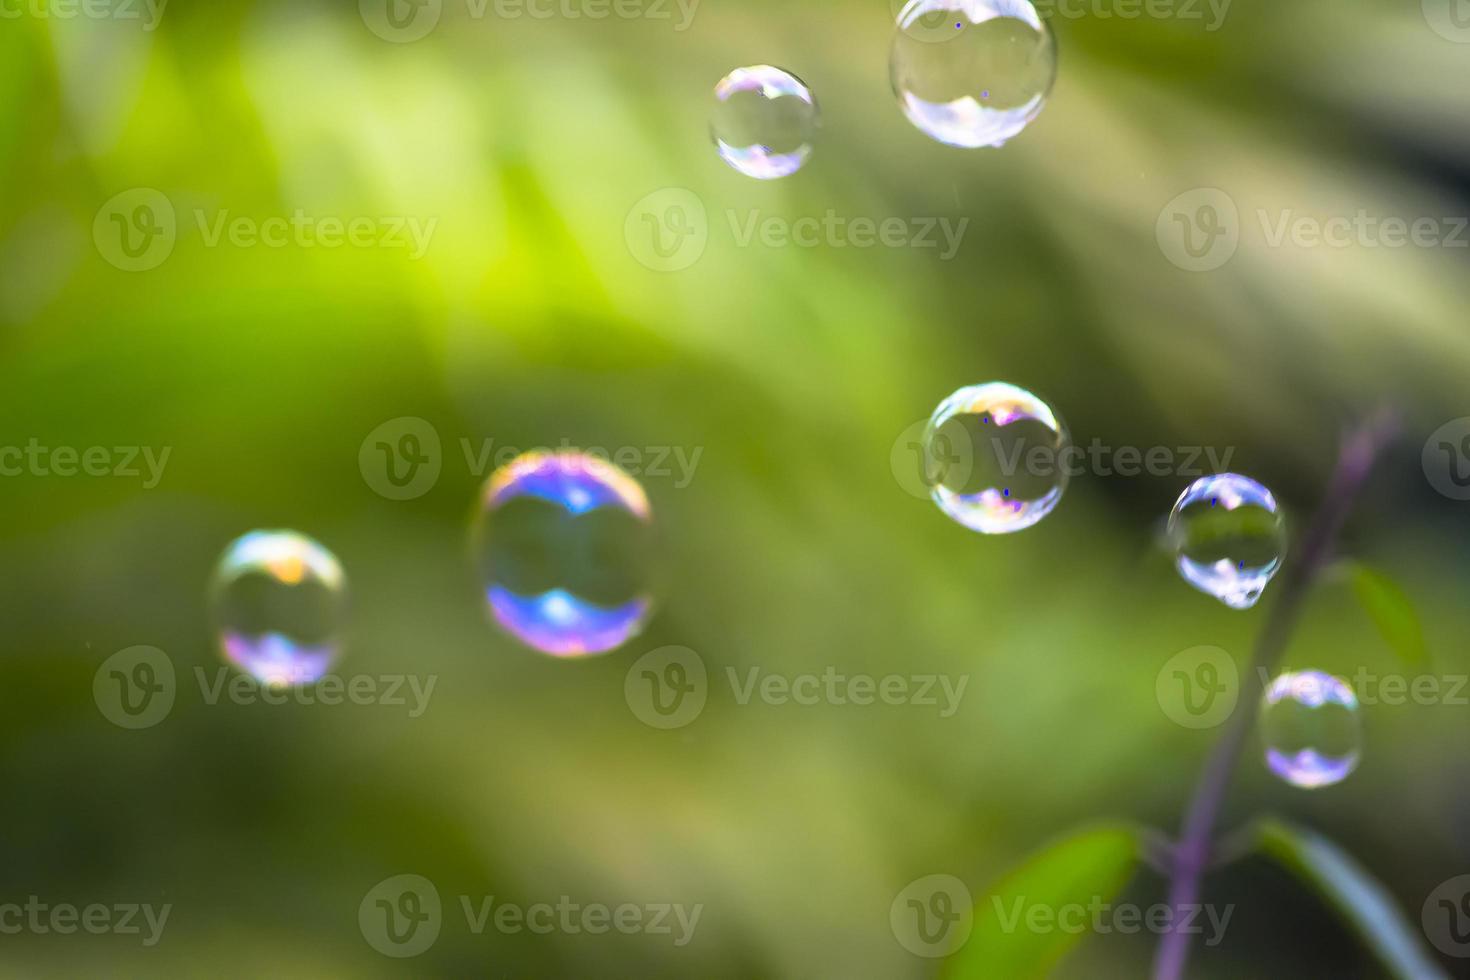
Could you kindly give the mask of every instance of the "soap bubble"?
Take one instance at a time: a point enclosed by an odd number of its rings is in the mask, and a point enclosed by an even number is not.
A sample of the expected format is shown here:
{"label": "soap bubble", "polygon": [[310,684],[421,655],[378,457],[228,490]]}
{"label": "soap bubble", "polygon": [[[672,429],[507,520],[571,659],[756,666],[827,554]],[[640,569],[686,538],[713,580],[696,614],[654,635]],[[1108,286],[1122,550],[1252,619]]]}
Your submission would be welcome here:
{"label": "soap bubble", "polygon": [[315,540],[291,530],[258,530],[245,534],[228,546],[213,575],[212,600],[223,655],[230,664],[272,687],[315,683],[325,674],[338,657],[346,606],[346,580],[338,558]]}
{"label": "soap bubble", "polygon": [[810,90],[799,78],[784,70],[766,64],[735,69],[716,85],[711,121],[711,136],[722,158],[734,169],[753,178],[767,180],[788,176],[801,168],[812,153],[812,141],[819,123],[819,108]]}
{"label": "soap bubble", "polygon": [[1028,0],[908,0],[898,15],[890,65],[892,86],[906,116],[918,129],[939,142],[963,148],[998,147],[1021,132],[1041,112],[1057,75],[1057,50],[1051,30]]}
{"label": "soap bubble", "polygon": [[1065,425],[1049,406],[1030,392],[1000,381],[961,388],[942,402],[934,412],[923,435],[924,469],[932,499],[946,515],[966,527],[987,534],[1011,533],[1035,525],[1056,507],[1069,480],[1062,454],[1071,444]]}
{"label": "soap bubble", "polygon": [[1340,782],[1357,767],[1361,753],[1362,726],[1358,699],[1349,684],[1341,679],[1316,670],[1283,673],[1273,681],[1266,692],[1261,720],[1266,748],[1266,762],[1271,771],[1290,784],[1302,788],[1319,788]]}
{"label": "soap bubble", "polygon": [[473,547],[491,615],[501,627],[531,648],[559,657],[574,657],[611,651],[642,631],[654,608],[651,591],[652,513],[644,490],[634,478],[608,461],[576,451],[542,452],[526,453],[495,472],[486,484],[473,534]]}
{"label": "soap bubble", "polygon": [[1280,568],[1286,547],[1284,522],[1272,493],[1259,482],[1237,474],[1227,473],[1198,479],[1182,493],[1169,516],[1168,535],[1176,554],[1176,565],[1182,577],[1197,589],[1219,599],[1231,608],[1244,609],[1255,605],[1267,584]]}

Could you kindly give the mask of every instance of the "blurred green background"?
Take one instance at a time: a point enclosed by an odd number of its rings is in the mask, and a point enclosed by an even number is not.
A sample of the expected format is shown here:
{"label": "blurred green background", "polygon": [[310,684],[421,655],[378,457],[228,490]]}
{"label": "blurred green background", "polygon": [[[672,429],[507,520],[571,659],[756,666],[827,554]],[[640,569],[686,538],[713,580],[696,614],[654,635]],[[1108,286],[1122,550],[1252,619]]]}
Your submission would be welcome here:
{"label": "blurred green background", "polygon": [[[1338,582],[1316,593],[1286,660],[1339,673],[1465,675],[1466,506],[1436,492],[1420,463],[1425,438],[1470,409],[1467,251],[1451,247],[1272,247],[1256,215],[1452,217],[1470,209],[1470,48],[1431,27],[1434,3],[1235,2],[1224,18],[1053,16],[1062,65],[1048,108],[1005,149],[961,152],[930,141],[903,120],[887,84],[888,4],[711,0],[665,18],[479,17],[455,0],[423,38],[385,40],[371,4],[172,0],[158,21],[62,15],[28,0],[0,21],[0,444],[170,448],[162,479],[24,474],[0,479],[5,624],[0,901],[172,903],[164,937],[25,934],[0,936],[0,976],[932,977],[937,967],[895,941],[889,904],[915,878],[956,875],[976,897],[1028,853],[1075,826],[1117,817],[1174,831],[1213,733],[1175,725],[1155,700],[1155,675],[1181,649],[1217,644],[1244,663],[1265,608],[1238,614],[1184,586],[1158,548],[1159,524],[1188,478],[1080,476],[1041,525],[1002,539],[970,534],[906,490],[893,460],[900,435],[957,386],[1005,378],[1047,398],[1082,445],[1212,447],[1276,491],[1298,531],[1320,497],[1344,424],[1386,398],[1405,412],[1405,431],[1352,518],[1343,545],[1398,579],[1421,610],[1431,661],[1401,665]],[[526,651],[485,622],[465,542],[478,483],[460,442],[501,446],[675,447],[700,454],[692,480],[645,478],[667,559],[659,613],[643,636],[613,655],[567,663]],[[430,708],[206,703],[193,677],[217,669],[205,589],[225,544],[254,527],[295,527],[330,546],[348,570],[352,609],[343,675],[437,677]],[[1252,746],[1226,808],[1226,828],[1268,809],[1332,836],[1382,879],[1415,925],[1430,890],[1470,868],[1470,707],[1368,706],[1362,767],[1342,786],[1309,794],[1273,781]],[[1225,943],[1195,950],[1192,976],[1380,977],[1379,969],[1316,899],[1273,867],[1249,861],[1207,881],[1206,900],[1237,905]],[[706,136],[711,86],[733,66],[765,62],[793,69],[817,92],[824,124],[809,165],[785,181],[757,183],[724,166]],[[459,895],[503,901],[703,905],[693,942],[656,935],[472,934]],[[739,704],[724,677],[762,673],[937,674],[970,679],[954,716],[917,706]],[[428,250],[210,245],[193,216],[286,217],[304,214],[436,221]],[[969,219],[960,250],[741,245],[728,218],[824,216]],[[92,677],[109,654],[141,643],[164,649],[180,674],[174,710],[158,726],[130,732],[108,722],[92,698]],[[642,653],[672,643],[696,650],[711,673],[708,707],[683,730],[651,729],[624,702],[624,675]],[[438,942],[414,960],[382,957],[358,929],[358,903],[381,880],[407,872],[431,879],[446,905]],[[1155,237],[1164,206],[1193,188],[1221,188],[1240,208],[1240,250],[1212,272],[1179,269]],[[377,426],[406,415],[428,420],[444,443],[439,481],[417,500],[386,500],[364,478],[358,450]],[[635,205],[665,187],[690,190],[708,214],[706,252],[687,268],[660,273],[642,262]],[[107,202],[139,187],[165,195],[178,216],[175,248],[154,268],[129,273],[109,259]],[[1143,976],[1155,936],[1088,936],[1056,969],[1066,978]],[[1163,880],[1143,869],[1124,894],[1140,905],[1163,899]]]}

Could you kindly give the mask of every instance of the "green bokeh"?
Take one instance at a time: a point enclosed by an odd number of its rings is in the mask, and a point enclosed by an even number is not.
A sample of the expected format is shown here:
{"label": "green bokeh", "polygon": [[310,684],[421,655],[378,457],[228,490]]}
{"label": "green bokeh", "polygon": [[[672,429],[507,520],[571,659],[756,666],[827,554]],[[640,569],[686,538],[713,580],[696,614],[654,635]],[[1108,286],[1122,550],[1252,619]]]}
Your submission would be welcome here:
{"label": "green bokeh", "polygon": [[[1343,424],[1384,398],[1401,406],[1406,427],[1349,524],[1343,547],[1388,571],[1421,610],[1428,664],[1401,666],[1341,582],[1324,583],[1287,655],[1288,665],[1370,676],[1467,673],[1465,508],[1426,481],[1420,446],[1444,422],[1468,414],[1465,249],[1271,244],[1281,220],[1467,214],[1465,47],[1434,31],[1418,4],[1235,3],[1222,20],[1096,15],[1128,4],[1057,7],[1060,76],[1043,115],[1003,151],[952,151],[910,128],[888,92],[889,5],[708,1],[654,18],[533,17],[446,0],[436,29],[410,44],[383,40],[351,2],[170,2],[158,24],[25,13],[0,22],[0,445],[169,449],[161,476],[62,476],[28,467],[1,480],[6,710],[0,714],[0,901],[172,903],[164,939],[25,933],[0,937],[0,976],[285,976],[930,977],[937,968],[894,940],[889,904],[915,878],[949,873],[978,898],[1028,851],[1078,825],[1123,818],[1174,831],[1213,733],[1174,725],[1155,699],[1155,674],[1179,650],[1215,644],[1244,664],[1265,608],[1238,614],[1183,585],[1158,547],[1165,515],[1190,476],[1079,475],[1055,513],[1027,532],[993,540],[963,530],[909,490],[900,436],[961,384],[1004,378],[1047,398],[1081,446],[1207,448],[1275,490],[1296,532],[1319,499]],[[644,479],[667,558],[659,615],[628,649],[594,660],[561,663],[524,650],[485,623],[466,537],[478,487],[501,451],[567,445],[668,454]],[[1366,704],[1364,762],[1344,785],[1310,795],[1272,781],[1252,746],[1226,812],[1227,828],[1267,808],[1339,841],[1384,881],[1414,922],[1433,887],[1469,866],[1465,703]],[[435,678],[429,707],[207,702],[218,669],[205,598],[211,569],[227,542],[253,527],[296,527],[333,549],[348,572],[352,606],[344,676]],[[1344,927],[1287,876],[1251,862],[1207,882],[1209,900],[1238,905],[1227,941],[1193,959],[1197,976],[1379,976]],[[812,161],[789,180],[758,184],[723,165],[706,136],[711,86],[732,66],[786,65],[813,87],[825,113]],[[501,901],[703,905],[693,942],[652,935],[471,932],[459,903]],[[960,707],[739,702],[748,676],[820,674],[966,678]],[[110,654],[142,643],[165,650],[177,671],[177,704],[160,725],[130,732],[108,722],[92,699],[93,674]],[[358,929],[358,906],[378,881],[407,872],[431,879],[445,904],[439,940],[415,960],[381,957]],[[688,728],[656,731],[624,702],[624,677],[641,654],[671,644],[696,650],[709,672],[709,704]],[[1239,209],[1239,249],[1212,272],[1180,269],[1158,239],[1165,205],[1196,188],[1220,188]],[[441,438],[439,480],[414,500],[387,500],[358,464],[368,434],[400,416],[426,419]],[[428,247],[250,245],[229,227],[304,217],[416,224]],[[138,187],[158,191],[174,211],[174,249],[151,270],[120,270],[106,203]],[[703,208],[704,253],[674,272],[647,267],[666,188],[685,188]],[[1087,937],[1059,967],[1066,977],[1140,977],[1154,942],[1145,934]],[[852,220],[934,222],[934,248],[853,245]],[[767,244],[760,231],[833,214],[848,229],[811,247]],[[1145,870],[1125,892],[1137,904],[1163,900],[1163,882]],[[964,231],[947,260],[937,220]]]}

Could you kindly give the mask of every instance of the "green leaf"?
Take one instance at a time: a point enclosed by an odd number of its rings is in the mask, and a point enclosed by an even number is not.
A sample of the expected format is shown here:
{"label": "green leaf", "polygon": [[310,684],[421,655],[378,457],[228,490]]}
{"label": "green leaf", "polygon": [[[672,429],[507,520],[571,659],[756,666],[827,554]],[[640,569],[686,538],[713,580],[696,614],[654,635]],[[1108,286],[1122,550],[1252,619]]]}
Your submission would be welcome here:
{"label": "green leaf", "polygon": [[1380,882],[1336,844],[1316,833],[1275,820],[1262,820],[1258,825],[1259,850],[1319,893],[1354,930],[1393,977],[1405,980],[1430,980],[1447,977],[1422,944],[1421,937]]}
{"label": "green leaf", "polygon": [[1350,580],[1355,596],[1391,649],[1408,665],[1416,666],[1427,662],[1427,650],[1422,627],[1408,595],[1398,585],[1385,575],[1359,562],[1348,562],[1344,569]]}
{"label": "green leaf", "polygon": [[[1047,975],[1057,961],[1082,938],[1082,933],[1058,927],[1057,916],[1061,907],[1111,901],[1130,879],[1140,859],[1140,839],[1137,829],[1116,824],[1093,828],[1064,839],[1035,854],[1001,880],[977,904],[970,940],[947,960],[943,974],[946,980],[1024,980]],[[1049,928],[1028,927],[1028,914],[1049,916]]]}

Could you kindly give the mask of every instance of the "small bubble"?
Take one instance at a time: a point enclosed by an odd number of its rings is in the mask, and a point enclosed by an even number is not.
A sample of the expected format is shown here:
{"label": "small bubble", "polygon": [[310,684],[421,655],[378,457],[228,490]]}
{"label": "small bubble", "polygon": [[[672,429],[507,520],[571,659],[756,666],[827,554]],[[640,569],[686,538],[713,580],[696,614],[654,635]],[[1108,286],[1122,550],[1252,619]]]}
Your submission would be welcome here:
{"label": "small bubble", "polygon": [[1355,770],[1360,760],[1362,737],[1362,723],[1358,699],[1347,681],[1319,671],[1285,672],[1273,681],[1265,694],[1261,722],[1266,747],[1265,756],[1268,769],[1291,785],[1309,790],[1339,783]]}
{"label": "small bubble", "polygon": [[[1056,77],[1057,57],[1052,31],[1029,0],[908,0],[899,15],[890,64],[892,87],[907,118],[922,132],[939,142],[958,147],[998,147],[1021,132],[1041,112]],[[954,25],[959,33],[932,35],[938,25],[931,17],[939,13],[963,15]]]}
{"label": "small bubble", "polygon": [[305,685],[319,681],[338,658],[346,604],[346,583],[342,567],[335,556],[315,540],[291,530],[256,530],[242,536],[227,547],[213,575],[212,602],[223,656],[232,665],[269,686]]}
{"label": "small bubble", "polygon": [[1227,473],[1199,479],[1185,490],[1175,504],[1168,521],[1168,534],[1176,555],[1176,565],[1182,577],[1195,588],[1217,598],[1234,609],[1251,608],[1280,567],[1285,551],[1285,526],[1274,496],[1262,484],[1243,476]]}
{"label": "small bubble", "polygon": [[486,484],[471,538],[489,612],[497,624],[531,648],[558,657],[575,657],[612,651],[640,632],[653,612],[650,579],[652,513],[643,487],[630,475],[610,462],[577,451],[527,453],[496,471]]}
{"label": "small bubble", "polygon": [[[1054,510],[1066,487],[1067,473],[1061,455],[1071,444],[1064,424],[1046,403],[1031,393],[1008,383],[994,382],[961,388],[942,402],[931,417],[922,440],[926,479],[933,500],[947,516],[968,528],[986,534],[1012,533],[1034,525]],[[997,432],[982,431],[993,422]],[[955,446],[963,446],[969,451],[953,452]]]}
{"label": "small bubble", "polygon": [[811,156],[813,139],[820,119],[818,106],[810,89],[794,74],[765,64],[735,69],[715,86],[715,102],[711,118],[711,136],[721,156],[732,168],[748,176],[763,180],[785,177],[799,170]]}

